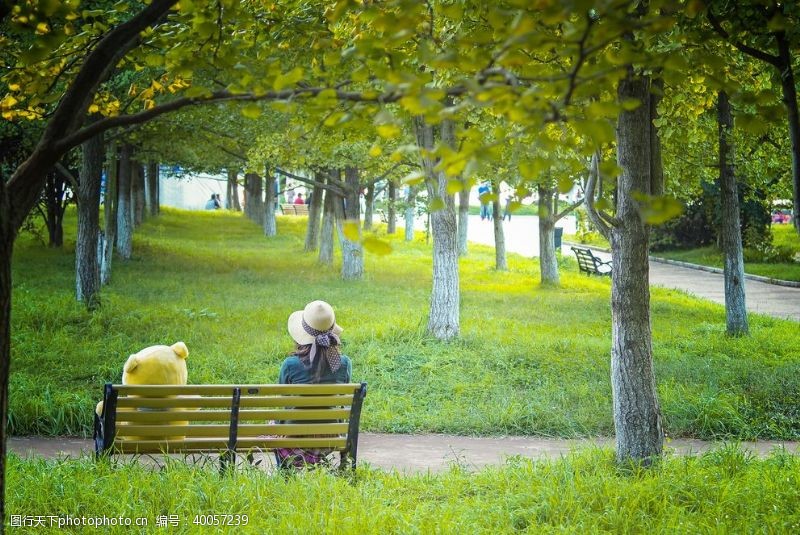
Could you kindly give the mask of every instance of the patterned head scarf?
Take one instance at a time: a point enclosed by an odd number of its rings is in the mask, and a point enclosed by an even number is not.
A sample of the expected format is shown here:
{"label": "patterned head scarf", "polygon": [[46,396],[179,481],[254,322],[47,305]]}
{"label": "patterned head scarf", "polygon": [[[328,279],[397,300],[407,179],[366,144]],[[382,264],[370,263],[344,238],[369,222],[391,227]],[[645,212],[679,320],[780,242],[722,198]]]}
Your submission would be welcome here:
{"label": "patterned head scarf", "polygon": [[327,331],[322,331],[315,329],[307,324],[303,318],[302,326],[306,333],[315,338],[311,345],[309,356],[310,363],[313,364],[318,351],[325,357],[332,372],[336,372],[341,366],[341,354],[339,349],[340,341],[339,336],[333,332],[333,325]]}

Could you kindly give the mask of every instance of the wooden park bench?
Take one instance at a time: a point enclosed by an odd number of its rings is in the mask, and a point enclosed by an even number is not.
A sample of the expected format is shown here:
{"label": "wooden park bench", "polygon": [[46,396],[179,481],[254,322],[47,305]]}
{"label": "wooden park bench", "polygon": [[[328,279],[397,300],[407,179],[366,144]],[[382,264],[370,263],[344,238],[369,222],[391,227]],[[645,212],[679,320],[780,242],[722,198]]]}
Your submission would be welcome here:
{"label": "wooden park bench", "polygon": [[254,454],[286,448],[321,449],[340,453],[339,468],[356,467],[360,413],[366,393],[366,383],[296,385],[241,385],[129,386],[108,383],[104,388],[102,415],[95,415],[94,436],[96,457],[117,454],[220,454],[221,470],[236,462],[236,453],[244,453],[251,462]]}
{"label": "wooden park bench", "polygon": [[303,215],[307,216],[309,213],[309,206],[306,204],[280,204],[281,210],[284,215],[296,215],[298,216]]}
{"label": "wooden park bench", "polygon": [[610,261],[605,262],[596,257],[589,248],[583,248],[572,246],[571,247],[576,256],[580,271],[592,275],[604,275],[611,276],[612,262]]}

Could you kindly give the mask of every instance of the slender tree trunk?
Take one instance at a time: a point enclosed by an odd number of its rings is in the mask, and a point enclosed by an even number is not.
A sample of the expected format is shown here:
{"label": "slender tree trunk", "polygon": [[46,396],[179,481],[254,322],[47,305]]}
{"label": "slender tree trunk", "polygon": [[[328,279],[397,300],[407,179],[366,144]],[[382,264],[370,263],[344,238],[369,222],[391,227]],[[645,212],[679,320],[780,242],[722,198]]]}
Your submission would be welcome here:
{"label": "slender tree trunk", "polygon": [[375,183],[373,182],[368,185],[367,190],[365,197],[365,209],[363,226],[364,230],[371,230],[373,225],[374,200],[375,194]]}
{"label": "slender tree trunk", "polygon": [[48,246],[52,248],[61,248],[63,245],[63,218],[68,200],[66,190],[66,183],[64,177],[59,173],[54,170],[48,175],[45,185],[45,190],[43,194],[45,206],[46,224],[48,231]]}
{"label": "slender tree trunk", "polygon": [[778,54],[780,61],[779,73],[781,80],[783,98],[787,111],[788,126],[791,149],[793,196],[793,223],[796,230],[800,235],[800,114],[798,107],[797,87],[793,70],[790,46],[784,32],[779,32],[777,36]]}
{"label": "slender tree trunk", "polygon": [[358,169],[354,167],[345,167],[345,178],[347,189],[344,212],[348,224],[353,224],[358,233],[358,241],[352,241],[345,236],[342,242],[342,278],[346,280],[355,280],[363,278],[364,266],[363,252],[360,240],[361,236],[359,192],[360,186]]}
{"label": "slender tree trunk", "polygon": [[238,187],[238,170],[231,168],[228,169],[227,192],[226,208],[238,211],[242,210],[239,200]]}
{"label": "slender tree trunk", "polygon": [[10,321],[11,316],[12,272],[11,268],[13,247],[16,231],[12,218],[12,207],[4,179],[0,179],[0,425],[0,523],[5,524],[5,478],[6,468],[8,403],[9,395],[8,388],[11,356],[10,349],[11,326]]}
{"label": "slender tree trunk", "polygon": [[553,185],[538,184],[538,212],[540,263],[540,277],[542,285],[559,285],[560,281],[559,277],[558,264],[555,248],[555,218],[554,207],[556,195]]}
{"label": "slender tree trunk", "polygon": [[414,238],[414,221],[416,198],[418,193],[417,188],[413,186],[409,186],[407,191],[406,202],[406,206],[404,215],[405,221],[405,242],[411,242]]}
{"label": "slender tree trunk", "polygon": [[[448,177],[443,172],[433,170],[436,163],[427,157],[423,157],[422,164],[425,171],[429,198],[443,200],[444,207],[431,213],[431,225],[433,237],[433,281],[430,310],[427,331],[437,339],[446,340],[458,337],[460,329],[460,296],[458,258],[458,237],[457,218],[454,197],[447,192]],[[432,151],[434,147],[434,129],[421,117],[414,117],[414,123],[417,143],[420,148]],[[453,124],[451,120],[445,120],[440,124],[442,143],[451,147],[454,143]]]}
{"label": "slender tree trunk", "polygon": [[265,236],[271,237],[277,235],[277,230],[275,214],[277,204],[276,187],[275,180],[267,169],[265,174],[266,178],[266,184],[264,230]]}
{"label": "slender tree trunk", "polygon": [[159,166],[157,162],[149,162],[147,168],[148,200],[149,215],[156,216],[160,214],[160,195],[159,172]]}
{"label": "slender tree trunk", "polygon": [[131,146],[128,144],[123,144],[120,151],[118,182],[117,223],[117,251],[122,259],[127,260],[131,258],[132,252],[132,234],[133,230],[131,209],[131,172],[132,168],[131,161]]}
{"label": "slender tree trunk", "polygon": [[[500,213],[500,201],[499,197],[493,200],[493,210],[495,215],[493,219],[495,246],[496,270],[501,271],[507,271],[508,269],[506,254],[506,250],[503,226],[503,218],[499,217]],[[495,183],[493,186],[496,192],[499,192],[499,183]],[[462,231],[459,227],[459,233]]]}
{"label": "slender tree trunk", "polygon": [[117,147],[114,142],[109,146],[107,160],[107,181],[104,199],[104,217],[105,221],[104,248],[101,265],[101,284],[106,285],[110,281],[112,266],[113,252],[116,239],[116,235],[118,195],[118,164]]}
{"label": "slender tree trunk", "polygon": [[390,180],[388,184],[388,188],[387,227],[387,234],[395,234],[396,230],[396,203],[397,195],[396,186],[394,182]]}
{"label": "slender tree trunk", "polygon": [[131,178],[132,182],[133,201],[134,227],[140,226],[144,221],[146,209],[145,180],[143,165],[139,162],[133,162]]}
{"label": "slender tree trunk", "polygon": [[[458,247],[460,256],[465,256],[468,252],[468,239],[469,205],[469,188],[464,180],[462,180],[463,188],[459,193],[458,216]],[[505,264],[505,257],[502,262]],[[498,268],[499,269],[508,269],[506,268]],[[500,228],[502,233],[502,225]],[[495,229],[498,227],[495,224]]]}
{"label": "slender tree trunk", "polygon": [[82,145],[83,157],[83,162],[77,194],[78,198],[78,227],[75,256],[76,262],[76,296],[78,301],[84,302],[88,310],[95,310],[100,305],[100,265],[98,259],[99,211],[100,195],[104,154],[104,146],[102,133],[86,142]]}
{"label": "slender tree trunk", "polygon": [[[309,252],[316,251],[319,243],[320,222],[321,218],[322,202],[323,189],[318,186],[314,186],[312,192],[311,203],[309,206],[309,213],[304,251]],[[319,171],[316,175],[316,180],[320,182],[324,181],[323,173]]]}
{"label": "slender tree trunk", "polygon": [[734,166],[733,119],[727,94],[722,90],[718,94],[717,108],[719,139],[719,166],[720,170],[719,183],[721,198],[721,241],[724,254],[724,279],[727,328],[728,334],[736,336],[745,334],[749,332],[746,306],[744,269],[737,183]]}
{"label": "slender tree trunk", "polygon": [[618,120],[617,141],[618,165],[622,169],[618,179],[616,221],[611,237],[613,261],[612,278],[612,352],[611,365],[614,421],[616,433],[616,454],[618,461],[637,460],[648,462],[661,454],[663,443],[662,419],[655,383],[651,344],[648,247],[649,231],[641,217],[636,199],[637,194],[650,194],[650,117],[648,101],[649,84],[646,76],[635,77],[630,67],[627,78],[619,82],[618,93],[620,101],[635,99],[645,104],[634,110],[621,112]]}
{"label": "slender tree trunk", "polygon": [[245,176],[245,215],[253,221],[263,226],[264,211],[263,192],[262,178],[257,174],[248,172]]}
{"label": "slender tree trunk", "polygon": [[334,203],[341,203],[341,199],[336,196],[331,190],[324,190],[324,199],[319,254],[318,260],[321,264],[330,265],[333,263],[333,238],[335,219],[335,210]]}

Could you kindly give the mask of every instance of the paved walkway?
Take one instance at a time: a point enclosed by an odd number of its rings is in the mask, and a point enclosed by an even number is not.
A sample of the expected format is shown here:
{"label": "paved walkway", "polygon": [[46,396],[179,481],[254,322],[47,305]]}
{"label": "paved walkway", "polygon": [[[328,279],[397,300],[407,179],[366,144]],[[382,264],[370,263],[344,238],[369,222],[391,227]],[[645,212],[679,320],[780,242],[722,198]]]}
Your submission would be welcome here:
{"label": "paved walkway", "polygon": [[[434,434],[413,435],[361,433],[359,439],[359,462],[366,462],[373,467],[410,473],[443,471],[453,464],[458,464],[469,469],[475,469],[490,465],[501,465],[508,456],[519,456],[535,459],[548,459],[557,458],[574,450],[590,447],[613,447],[613,439],[601,438],[591,440],[569,439],[552,439],[532,437],[470,437]],[[66,437],[13,437],[8,440],[8,449],[22,456],[42,456],[50,458],[68,456],[75,457],[93,452],[92,440]],[[677,454],[693,454],[707,451],[724,444],[691,439],[680,439],[668,442],[667,447]],[[776,448],[784,447],[789,452],[800,453],[800,442],[759,441],[742,443],[742,447],[762,457]]]}
{"label": "paved walkway", "polygon": [[[722,275],[658,262],[650,261],[650,283],[655,285],[682,290],[695,295],[724,305],[724,281]],[[745,283],[747,304],[748,311],[772,316],[800,321],[800,288],[785,287],[747,279]],[[504,222],[507,251],[527,256],[538,256],[538,218],[534,216],[514,216],[510,222]],[[494,239],[492,223],[488,221],[481,221],[478,216],[470,216],[468,235],[469,241],[494,246]],[[564,218],[565,233],[574,232],[574,219]],[[607,253],[596,253],[606,261],[612,257]],[[566,254],[572,254],[568,246],[564,246],[561,251]]]}

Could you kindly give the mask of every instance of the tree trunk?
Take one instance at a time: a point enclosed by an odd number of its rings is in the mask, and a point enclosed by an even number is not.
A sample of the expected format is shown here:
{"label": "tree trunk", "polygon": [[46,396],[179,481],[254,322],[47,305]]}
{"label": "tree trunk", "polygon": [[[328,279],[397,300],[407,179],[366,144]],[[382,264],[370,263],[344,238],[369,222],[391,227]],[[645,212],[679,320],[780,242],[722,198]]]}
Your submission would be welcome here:
{"label": "tree trunk", "polygon": [[358,233],[358,241],[351,241],[346,235],[342,242],[342,278],[346,280],[354,280],[363,278],[364,266],[363,252],[360,240],[361,236],[359,192],[359,172],[357,168],[351,167],[345,167],[345,180],[348,188],[346,193],[344,213],[346,218],[346,224],[354,226]]}
{"label": "tree trunk", "polygon": [[276,184],[275,179],[271,177],[269,170],[267,168],[265,175],[267,178],[265,202],[264,233],[266,237],[277,236],[277,230],[275,214],[277,205]]}
{"label": "tree trunk", "polygon": [[253,221],[263,226],[264,216],[264,210],[262,178],[257,174],[248,172],[245,176],[245,215]]}
{"label": "tree trunk", "polygon": [[414,224],[415,208],[417,193],[417,188],[413,186],[408,186],[406,201],[406,206],[404,215],[405,219],[405,242],[411,242],[414,238]]}
{"label": "tree trunk", "polygon": [[[323,189],[319,186],[314,185],[312,192],[311,202],[309,206],[309,212],[304,250],[308,252],[316,251],[319,243],[320,221],[321,217]],[[316,174],[316,180],[320,182],[324,182],[324,177],[321,171]]]}
{"label": "tree trunk", "polygon": [[777,34],[778,54],[780,62],[779,74],[781,81],[784,103],[786,107],[791,148],[793,196],[793,222],[796,230],[800,235],[800,113],[798,109],[798,102],[796,84],[792,64],[790,45],[783,31]]}
{"label": "tree trunk", "polygon": [[117,223],[117,250],[123,260],[127,260],[131,258],[132,252],[132,232],[131,179],[132,163],[130,158],[132,150],[130,144],[123,144],[120,151],[118,182]]}
{"label": "tree trunk", "polygon": [[330,265],[333,263],[333,238],[335,219],[335,212],[334,203],[341,203],[341,199],[330,190],[324,190],[324,199],[320,240],[319,256],[318,259],[321,264]]}
{"label": "tree trunk", "polygon": [[397,197],[396,186],[394,182],[390,180],[388,184],[387,228],[387,234],[395,234],[396,230],[396,199]]}
{"label": "tree trunk", "polygon": [[[426,156],[422,156],[422,164],[425,171],[429,199],[442,199],[444,207],[431,213],[431,225],[433,237],[433,281],[430,311],[427,328],[428,333],[441,340],[446,340],[458,337],[460,329],[460,320],[459,316],[460,298],[458,255],[458,237],[457,218],[454,197],[447,192],[448,177],[442,171],[434,171],[436,163]],[[421,148],[431,152],[434,147],[434,129],[421,117],[414,117],[414,122],[417,144]],[[451,120],[443,120],[440,124],[442,143],[449,146],[454,144],[453,124]]]}
{"label": "tree trunk", "polygon": [[8,403],[9,395],[8,388],[11,354],[10,355],[12,276],[12,256],[14,240],[16,236],[16,231],[12,216],[12,207],[5,181],[0,178],[0,524],[4,524],[5,518],[5,484],[6,464]]}
{"label": "tree trunk", "polygon": [[[508,269],[506,254],[506,250],[503,226],[503,217],[498,217],[500,213],[500,201],[499,197],[493,200],[493,205],[494,215],[493,222],[495,245],[496,271],[507,271]],[[499,184],[494,184],[493,186],[496,192],[499,192]],[[459,233],[461,232],[461,228],[459,226]]]}
{"label": "tree trunk", "polygon": [[238,188],[238,170],[229,167],[228,172],[227,189],[226,208],[238,211],[242,210],[239,199]]}
{"label": "tree trunk", "polygon": [[157,216],[160,212],[160,195],[159,172],[159,166],[157,162],[149,162],[147,168],[148,202],[149,214],[152,216]]}
{"label": "tree trunk", "polygon": [[138,162],[133,162],[131,175],[132,185],[133,201],[134,227],[138,227],[144,222],[146,209],[145,179],[143,163]]}
{"label": "tree trunk", "polygon": [[[469,204],[469,188],[466,183],[462,179],[463,188],[459,193],[458,218],[458,247],[460,256],[465,256],[468,252],[468,238]],[[495,236],[497,235],[496,230],[498,225],[495,225]],[[505,257],[502,262],[505,266]],[[498,268],[499,269],[508,269],[506,268]],[[500,228],[502,233],[502,225]]]}
{"label": "tree trunk", "polygon": [[109,148],[107,158],[107,180],[106,189],[104,197],[104,214],[105,224],[104,241],[104,249],[101,262],[101,284],[106,285],[110,281],[114,246],[115,247],[116,235],[118,196],[118,168],[119,164],[117,154],[117,147],[115,143],[112,143]]}
{"label": "tree trunk", "polygon": [[45,188],[42,195],[45,207],[44,215],[46,224],[48,231],[48,246],[52,248],[61,248],[63,245],[63,218],[67,204],[69,203],[69,198],[67,194],[65,178],[58,172],[54,170],[48,174],[45,184]]}
{"label": "tree trunk", "polygon": [[630,67],[628,76],[619,82],[618,93],[620,101],[635,99],[645,104],[632,111],[623,111],[619,116],[617,132],[618,165],[622,171],[618,178],[616,220],[611,237],[613,262],[612,277],[612,356],[611,363],[614,422],[616,433],[616,456],[618,461],[639,460],[648,462],[661,454],[663,443],[662,421],[655,383],[651,345],[648,245],[649,230],[641,218],[635,195],[650,193],[650,116],[648,103],[649,87],[647,76],[635,77]]}
{"label": "tree trunk", "polygon": [[538,211],[540,262],[540,277],[542,285],[559,285],[560,281],[559,277],[558,264],[555,248],[555,216],[554,210],[556,195],[553,185],[538,184]]}
{"label": "tree trunk", "polygon": [[746,306],[744,268],[737,183],[734,166],[733,119],[727,94],[723,91],[719,91],[717,105],[719,140],[719,183],[721,198],[721,242],[724,255],[724,278],[727,331],[729,335],[743,335],[749,332]]}
{"label": "tree trunk", "polygon": [[365,197],[365,209],[363,226],[364,230],[371,230],[373,225],[374,200],[375,194],[375,183],[373,182],[368,185],[367,190]]}
{"label": "tree trunk", "polygon": [[100,304],[100,267],[98,259],[99,211],[100,195],[104,154],[104,146],[102,133],[83,144],[83,162],[77,194],[78,198],[78,227],[75,256],[76,264],[76,296],[78,301],[84,302],[88,310],[95,310]]}

